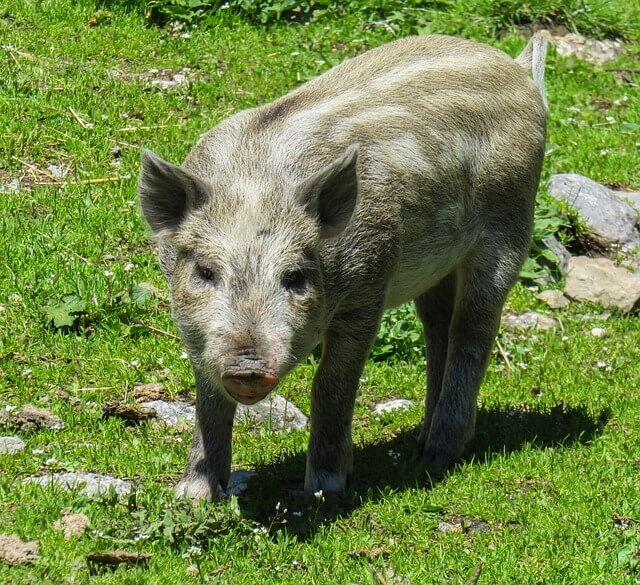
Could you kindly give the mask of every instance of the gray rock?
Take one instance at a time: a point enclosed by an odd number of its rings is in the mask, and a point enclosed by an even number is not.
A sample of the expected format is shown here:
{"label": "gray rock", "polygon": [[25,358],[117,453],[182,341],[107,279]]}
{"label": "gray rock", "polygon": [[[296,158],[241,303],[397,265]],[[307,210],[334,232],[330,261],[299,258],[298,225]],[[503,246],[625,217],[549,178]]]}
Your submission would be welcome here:
{"label": "gray rock", "polygon": [[13,454],[18,452],[24,449],[26,445],[19,437],[15,436],[0,436],[0,454]]}
{"label": "gray rock", "polygon": [[170,425],[174,425],[181,421],[185,421],[191,423],[195,423],[195,406],[183,401],[176,401],[154,400],[142,403],[143,407],[155,410],[156,416]]}
{"label": "gray rock", "polygon": [[599,302],[606,308],[617,307],[624,312],[630,312],[640,300],[640,275],[634,274],[605,258],[575,257],[571,259],[565,289],[565,295],[576,300],[595,302]]}
{"label": "gray rock", "polygon": [[15,178],[5,185],[0,185],[0,193],[16,193],[20,191],[20,180],[17,178]]}
{"label": "gray rock", "polygon": [[112,485],[118,495],[126,495],[131,491],[132,487],[131,482],[113,477],[94,473],[74,472],[61,472],[59,473],[53,473],[41,476],[35,476],[27,477],[23,482],[24,484],[35,483],[41,486],[46,487],[55,484],[64,489],[71,490],[78,490],[87,495],[91,496],[108,492]]}
{"label": "gray rock", "polygon": [[[235,420],[261,426],[267,425],[273,430],[304,429],[308,422],[308,418],[294,404],[277,394],[273,394],[266,399],[252,406],[239,405],[236,412]],[[191,423],[195,422],[195,406],[185,402],[179,401],[172,402],[161,400],[143,402],[142,406],[155,409],[157,417],[174,426],[181,420]]]}
{"label": "gray rock", "polygon": [[563,35],[553,35],[547,32],[546,36],[555,45],[557,53],[563,56],[575,56],[579,59],[600,64],[616,59],[624,52],[624,48],[621,42],[617,40],[609,39],[600,40],[588,39],[579,34],[571,33]]}
{"label": "gray rock", "polygon": [[629,203],[636,208],[640,210],[640,192],[623,191],[613,190],[612,189],[612,193],[619,199],[625,202]]}
{"label": "gray rock", "polygon": [[617,197],[612,190],[586,177],[576,174],[556,174],[551,177],[549,188],[549,193],[556,198],[574,206],[588,226],[596,240],[601,244],[607,246],[615,244],[630,248],[640,246],[640,234],[637,229],[639,217],[634,208]]}
{"label": "gray rock", "polygon": [[373,410],[374,414],[381,414],[401,409],[407,409],[413,406],[414,402],[410,400],[406,399],[396,399],[383,403],[377,404]]}
{"label": "gray rock", "polygon": [[273,430],[305,429],[308,422],[307,416],[293,404],[278,394],[272,394],[266,399],[251,406],[239,405],[235,416],[236,420],[243,421],[249,421],[255,424],[266,424]]}
{"label": "gray rock", "polygon": [[558,309],[566,307],[570,304],[570,300],[566,298],[561,291],[555,290],[545,290],[536,295],[536,298],[546,303],[550,308],[554,309]]}
{"label": "gray rock", "polygon": [[557,324],[556,319],[540,313],[534,312],[528,312],[520,315],[508,314],[503,316],[502,321],[505,329],[513,331],[518,330],[530,329],[545,330],[554,328]]}
{"label": "gray rock", "polygon": [[254,471],[248,470],[236,470],[231,472],[228,483],[226,493],[228,494],[239,495],[247,489],[247,485],[250,480],[258,474]]}

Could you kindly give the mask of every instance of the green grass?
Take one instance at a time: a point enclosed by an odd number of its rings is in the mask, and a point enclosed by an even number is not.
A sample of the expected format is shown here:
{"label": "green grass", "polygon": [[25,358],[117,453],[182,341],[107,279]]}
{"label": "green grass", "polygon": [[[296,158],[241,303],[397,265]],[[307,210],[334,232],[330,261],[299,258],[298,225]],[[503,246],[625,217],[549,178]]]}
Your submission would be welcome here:
{"label": "green grass", "polygon": [[[556,314],[562,325],[550,332],[499,334],[503,353],[496,349],[481,393],[476,456],[439,480],[428,478],[411,460],[423,408],[375,417],[371,405],[398,396],[422,401],[424,382],[422,358],[401,334],[402,353],[388,356],[382,341],[377,355],[388,359],[367,363],[354,420],[356,478],[351,495],[337,507],[306,503],[299,498],[308,432],[238,432],[234,442],[234,467],[256,469],[259,475],[239,499],[194,509],[173,502],[171,488],[182,470],[190,437],[188,429],[163,429],[149,422],[134,427],[101,416],[105,401],[129,399],[134,382],[162,381],[172,396],[192,391],[193,379],[178,339],[151,331],[149,326],[175,335],[164,295],[135,301],[135,287],[143,282],[164,286],[134,200],[140,147],[148,147],[179,163],[202,132],[233,112],[268,101],[352,54],[415,30],[410,12],[394,18],[395,33],[382,26],[369,26],[355,7],[338,18],[326,17],[303,24],[262,26],[225,11],[189,30],[189,38],[147,24],[139,11],[116,7],[96,26],[87,25],[97,6],[60,0],[36,3],[7,0],[0,11],[0,129],[0,184],[20,177],[23,189],[0,195],[0,402],[44,406],[62,418],[65,429],[21,434],[28,446],[22,454],[0,456],[0,532],[40,542],[40,558],[30,566],[0,567],[0,583],[404,583],[466,583],[479,563],[483,566],[479,583],[637,583],[640,545],[640,331],[636,316],[616,315],[603,322],[598,307],[577,305]],[[600,181],[640,188],[640,133],[626,130],[640,123],[637,72],[625,81],[610,68],[636,68],[640,49],[630,3],[597,4],[581,16],[582,32],[599,34],[620,21],[620,10],[630,10],[622,31],[628,39],[628,53],[612,65],[598,66],[560,57],[550,50],[546,77],[550,106],[549,149],[543,178],[555,172],[580,172]],[[437,3],[438,15],[424,25],[432,32],[454,32],[486,40],[516,55],[525,42],[515,34],[507,8],[495,27],[486,27],[485,3],[468,3],[462,20],[462,2]],[[21,485],[22,478],[49,469],[87,470],[133,479],[137,488],[133,496],[90,498],[72,492]],[[152,553],[148,566],[90,575],[85,558],[89,552],[117,548]],[[87,303],[71,330],[57,330],[46,323],[40,308],[70,293]],[[312,364],[304,364],[285,381],[281,392],[308,413]],[[84,536],[67,541],[52,526],[66,506],[89,516],[92,526]],[[151,84],[150,69],[188,69],[189,85],[163,91]],[[511,311],[544,310],[530,290],[519,284],[508,301]],[[43,170],[51,163],[68,169],[64,186],[55,186]],[[468,530],[441,533],[438,524],[465,516]],[[608,337],[596,338],[588,334],[595,325],[607,328]],[[474,532],[476,521],[485,520],[489,530]],[[116,167],[111,151],[121,148]]]}

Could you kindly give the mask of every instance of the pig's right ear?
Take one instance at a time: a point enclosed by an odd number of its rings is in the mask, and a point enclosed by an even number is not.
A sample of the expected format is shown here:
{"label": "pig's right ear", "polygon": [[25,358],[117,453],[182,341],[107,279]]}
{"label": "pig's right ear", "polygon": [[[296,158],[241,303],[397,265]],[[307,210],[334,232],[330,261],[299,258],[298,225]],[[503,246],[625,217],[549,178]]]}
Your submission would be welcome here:
{"label": "pig's right ear", "polygon": [[299,202],[303,204],[309,213],[317,219],[320,227],[320,237],[324,239],[336,237],[346,228],[354,212],[358,197],[358,185],[357,164],[359,147],[356,143],[347,148],[343,154],[297,187],[296,195]]}
{"label": "pig's right ear", "polygon": [[201,206],[207,198],[207,191],[204,182],[177,166],[165,161],[149,150],[144,150],[141,156],[141,169],[138,181],[138,192],[143,214],[154,234],[158,236],[174,234],[188,212]]}

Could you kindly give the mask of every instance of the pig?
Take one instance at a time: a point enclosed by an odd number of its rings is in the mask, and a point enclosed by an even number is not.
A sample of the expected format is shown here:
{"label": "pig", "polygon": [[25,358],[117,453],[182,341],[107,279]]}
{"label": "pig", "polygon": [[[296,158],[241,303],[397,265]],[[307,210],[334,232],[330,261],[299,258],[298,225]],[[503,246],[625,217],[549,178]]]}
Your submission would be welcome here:
{"label": "pig", "polygon": [[417,452],[426,465],[440,470],[456,463],[473,443],[478,391],[487,367],[505,299],[529,251],[534,205],[544,154],[547,110],[543,82],[546,43],[536,35],[516,60],[493,47],[458,38],[436,35],[403,38],[351,58],[271,103],[234,114],[203,135],[180,167],[147,150],[142,153],[138,189],[142,212],[157,243],[161,269],[168,283],[173,317],[191,361],[196,383],[196,427],[184,474],[175,489],[177,497],[214,499],[224,493],[230,474],[232,429],[236,404],[252,404],[265,398],[319,343],[323,348],[311,390],[311,424],[304,485],[306,493],[340,494],[353,472],[352,417],[359,380],[385,309],[413,300],[424,327],[427,373],[425,412]]}

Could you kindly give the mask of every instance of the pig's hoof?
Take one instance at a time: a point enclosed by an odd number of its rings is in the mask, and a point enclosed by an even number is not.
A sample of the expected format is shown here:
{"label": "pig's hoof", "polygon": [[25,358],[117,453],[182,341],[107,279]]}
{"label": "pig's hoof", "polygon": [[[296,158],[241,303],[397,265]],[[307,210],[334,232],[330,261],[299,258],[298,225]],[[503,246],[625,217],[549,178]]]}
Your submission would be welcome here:
{"label": "pig's hoof", "polygon": [[[175,487],[174,491],[176,499],[190,499],[194,501],[199,501],[204,500],[211,501],[221,497],[222,491],[217,483],[210,482],[205,476],[198,475],[193,477],[185,477],[181,479]],[[215,485],[215,489],[212,489],[212,485]]]}
{"label": "pig's hoof", "polygon": [[432,473],[433,475],[438,476],[443,475],[448,470],[456,465],[461,457],[456,454],[445,450],[427,446],[422,451],[421,458],[423,462]]}
{"label": "pig's hoof", "polygon": [[305,494],[307,498],[320,500],[329,498],[333,498],[340,495],[344,492],[347,481],[346,474],[323,472],[317,473],[311,472],[305,480]]}

